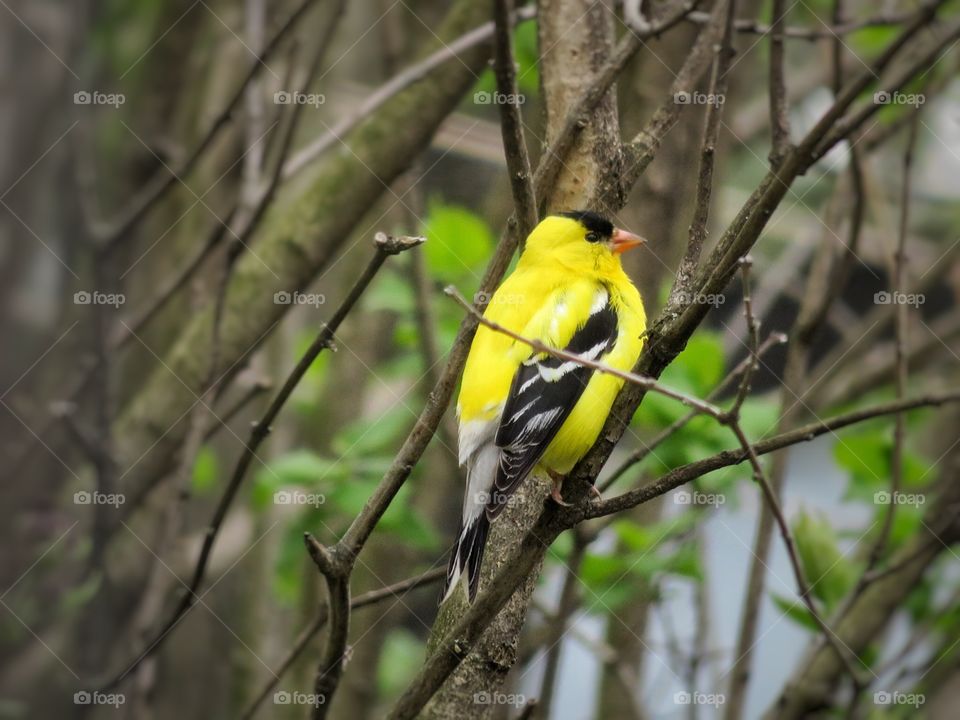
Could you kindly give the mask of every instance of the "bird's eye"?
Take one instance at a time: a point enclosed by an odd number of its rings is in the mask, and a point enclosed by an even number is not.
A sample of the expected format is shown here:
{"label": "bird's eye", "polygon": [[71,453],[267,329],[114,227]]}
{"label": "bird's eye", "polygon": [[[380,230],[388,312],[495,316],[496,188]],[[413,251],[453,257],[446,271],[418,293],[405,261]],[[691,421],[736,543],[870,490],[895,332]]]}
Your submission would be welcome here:
{"label": "bird's eye", "polygon": [[597,242],[600,238],[598,232],[591,231],[586,234],[586,240],[589,242]]}

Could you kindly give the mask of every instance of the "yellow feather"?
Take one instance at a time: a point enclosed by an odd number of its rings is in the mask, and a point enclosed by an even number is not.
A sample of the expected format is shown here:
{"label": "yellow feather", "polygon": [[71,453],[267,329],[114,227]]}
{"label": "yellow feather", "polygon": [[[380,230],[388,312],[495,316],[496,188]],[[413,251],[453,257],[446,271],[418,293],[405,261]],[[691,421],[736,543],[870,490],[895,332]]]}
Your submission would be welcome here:
{"label": "yellow feather", "polygon": [[[499,286],[484,314],[488,319],[531,339],[535,338],[556,348],[564,348],[578,328],[586,322],[600,285],[607,287],[618,318],[619,336],[613,348],[601,361],[620,370],[631,370],[640,354],[646,319],[640,295],[622,268],[619,258],[604,244],[585,240],[586,229],[576,220],[552,215],[541,222],[527,240],[526,248],[514,272]],[[466,363],[457,409],[461,425],[474,422],[494,422],[507,398],[513,378],[521,363],[531,355],[530,347],[481,325],[477,332]],[[607,374],[594,372],[584,392],[543,455],[539,465],[566,474],[595,442],[623,381]]]}

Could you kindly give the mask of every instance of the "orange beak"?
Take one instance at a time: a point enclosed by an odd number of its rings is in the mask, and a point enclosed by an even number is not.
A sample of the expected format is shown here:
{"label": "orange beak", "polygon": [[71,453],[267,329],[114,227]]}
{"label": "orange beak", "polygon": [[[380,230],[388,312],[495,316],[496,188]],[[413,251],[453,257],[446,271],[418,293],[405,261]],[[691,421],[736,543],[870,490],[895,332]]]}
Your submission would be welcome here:
{"label": "orange beak", "polygon": [[619,228],[615,228],[611,238],[612,251],[618,255],[630,249],[644,244],[647,242],[644,238]]}

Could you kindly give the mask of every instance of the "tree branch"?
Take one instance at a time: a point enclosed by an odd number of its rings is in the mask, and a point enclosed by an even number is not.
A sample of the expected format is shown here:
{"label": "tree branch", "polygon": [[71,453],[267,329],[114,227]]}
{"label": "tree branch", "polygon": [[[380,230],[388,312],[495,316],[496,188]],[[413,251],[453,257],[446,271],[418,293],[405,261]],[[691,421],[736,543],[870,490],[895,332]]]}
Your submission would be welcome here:
{"label": "tree branch", "polygon": [[773,0],[773,22],[770,33],[769,90],[769,109],[772,138],[772,146],[769,157],[771,165],[776,168],[789,148],[789,124],[786,87],[784,77],[784,21],[787,13],[784,0]]}
{"label": "tree branch", "polygon": [[698,269],[701,254],[706,237],[712,193],[716,148],[728,84],[728,70],[735,51],[732,45],[733,35],[732,28],[737,6],[736,0],[729,0],[721,42],[717,47],[709,89],[708,97],[715,98],[712,103],[708,101],[700,151],[700,158],[693,216],[689,227],[687,246],[678,268],[676,278],[666,305],[668,309],[675,310],[681,303],[681,295],[691,290],[690,285]]}
{"label": "tree branch", "polygon": [[493,0],[493,9],[495,28],[494,59],[494,69],[499,95],[498,107],[501,121],[501,130],[508,173],[513,196],[520,238],[526,238],[538,222],[537,205],[532,181],[529,156],[523,132],[523,124],[516,78],[516,70],[512,48],[512,30],[514,10],[513,0]]}

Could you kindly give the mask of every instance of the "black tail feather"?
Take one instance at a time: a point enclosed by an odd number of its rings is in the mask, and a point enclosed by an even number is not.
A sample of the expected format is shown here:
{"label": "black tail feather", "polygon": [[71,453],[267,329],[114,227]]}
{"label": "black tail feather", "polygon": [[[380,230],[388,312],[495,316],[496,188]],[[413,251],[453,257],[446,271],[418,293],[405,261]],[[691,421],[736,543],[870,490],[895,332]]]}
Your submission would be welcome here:
{"label": "black tail feather", "polygon": [[465,572],[467,581],[469,602],[473,602],[478,592],[480,571],[490,525],[490,521],[482,511],[465,530],[461,530],[457,542],[451,552],[444,589],[441,595],[441,603],[448,597],[454,585],[460,581],[461,577]]}

